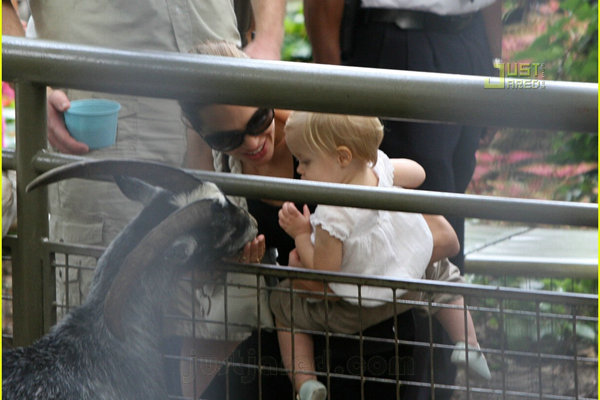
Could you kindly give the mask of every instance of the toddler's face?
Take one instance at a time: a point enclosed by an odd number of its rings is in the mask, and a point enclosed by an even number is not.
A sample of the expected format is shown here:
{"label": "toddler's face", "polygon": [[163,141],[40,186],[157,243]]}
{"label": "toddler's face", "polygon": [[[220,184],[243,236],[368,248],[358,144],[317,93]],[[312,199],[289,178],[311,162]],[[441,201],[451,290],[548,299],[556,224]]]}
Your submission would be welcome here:
{"label": "toddler's face", "polygon": [[293,155],[298,161],[297,171],[301,176],[302,179],[322,182],[339,183],[342,181],[340,164],[338,164],[336,154],[330,154],[314,150],[307,145],[302,139],[300,133],[286,127],[286,142],[288,147]]}

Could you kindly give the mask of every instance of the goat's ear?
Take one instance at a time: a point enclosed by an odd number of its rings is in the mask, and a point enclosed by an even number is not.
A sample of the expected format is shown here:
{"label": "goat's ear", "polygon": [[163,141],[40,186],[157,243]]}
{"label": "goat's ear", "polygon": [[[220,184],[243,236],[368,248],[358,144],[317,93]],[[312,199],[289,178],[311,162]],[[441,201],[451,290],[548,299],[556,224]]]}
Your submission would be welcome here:
{"label": "goat's ear", "polygon": [[146,206],[150,203],[153,198],[163,189],[153,186],[139,179],[125,176],[115,176],[114,179],[119,188],[124,195],[131,200],[139,202]]}

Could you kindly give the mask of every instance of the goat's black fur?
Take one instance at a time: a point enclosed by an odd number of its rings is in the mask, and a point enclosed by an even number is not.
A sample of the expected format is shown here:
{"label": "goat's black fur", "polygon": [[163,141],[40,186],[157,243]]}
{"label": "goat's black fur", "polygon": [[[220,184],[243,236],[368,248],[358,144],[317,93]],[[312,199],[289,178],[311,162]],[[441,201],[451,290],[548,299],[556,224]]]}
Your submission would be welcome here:
{"label": "goat's black fur", "polygon": [[[164,378],[162,357],[159,348],[162,313],[175,279],[187,268],[205,263],[234,253],[256,235],[255,226],[248,214],[229,203],[214,185],[197,181],[197,187],[210,186],[210,195],[186,192],[186,196],[130,178],[116,178],[117,182],[126,195],[145,204],[145,208],[113,241],[99,260],[90,292],[84,304],[72,311],[45,336],[29,347],[10,350],[3,352],[3,395],[6,400],[21,399],[163,399],[167,397]],[[118,335],[110,326],[105,315],[106,296],[110,293],[117,275],[130,265],[122,264],[136,248],[142,245],[150,231],[188,205],[197,202],[205,202],[207,213],[201,225],[173,236],[165,243],[151,243],[158,248],[157,256],[145,267],[143,272],[127,290],[127,295],[120,298],[120,323]]]}

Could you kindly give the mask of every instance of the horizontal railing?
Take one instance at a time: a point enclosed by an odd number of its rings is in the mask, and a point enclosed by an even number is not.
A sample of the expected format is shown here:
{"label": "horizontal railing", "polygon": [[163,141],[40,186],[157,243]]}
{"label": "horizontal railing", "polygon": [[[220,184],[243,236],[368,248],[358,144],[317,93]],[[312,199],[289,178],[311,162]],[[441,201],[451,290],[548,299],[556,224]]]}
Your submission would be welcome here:
{"label": "horizontal railing", "polygon": [[248,105],[258,105],[292,109],[344,113],[489,126],[508,126],[557,130],[598,131],[597,84],[553,81],[545,81],[542,89],[510,89],[521,86],[518,82],[501,89],[486,88],[491,81],[489,77],[346,67],[300,63],[242,59],[161,52],[137,52],[9,37],[3,38],[3,80],[19,79],[41,84],[118,93]]}
{"label": "horizontal railing", "polygon": [[[353,207],[449,215],[456,215],[483,219],[580,226],[597,226],[598,207],[594,204],[509,198],[414,190],[403,191],[395,189],[376,188],[354,185],[301,181],[290,179],[192,170],[186,171],[201,179],[213,182],[229,195],[242,196],[258,199],[265,198],[320,204],[328,204]],[[82,157],[42,152],[33,157],[32,164],[37,172],[41,173],[56,167],[86,159]],[[3,163],[13,164],[14,152],[5,151],[3,155]]]}

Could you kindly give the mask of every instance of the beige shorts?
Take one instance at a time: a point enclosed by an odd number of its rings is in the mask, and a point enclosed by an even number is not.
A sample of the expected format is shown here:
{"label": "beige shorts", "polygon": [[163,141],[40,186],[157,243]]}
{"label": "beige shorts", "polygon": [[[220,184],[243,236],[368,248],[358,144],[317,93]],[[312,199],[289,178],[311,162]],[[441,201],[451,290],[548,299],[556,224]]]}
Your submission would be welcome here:
{"label": "beige shorts", "polygon": [[[415,307],[414,301],[428,301],[428,293],[411,291],[404,293],[396,303],[390,302],[375,307],[362,307],[343,300],[324,300],[316,301],[312,298],[300,296],[295,294],[291,295],[289,290],[290,284],[289,280],[282,281],[277,289],[271,292],[270,305],[278,325],[286,327],[292,327],[292,309],[294,327],[300,329],[323,331],[327,331],[350,334],[355,333],[377,324],[394,316]],[[425,279],[459,283],[465,281],[457,267],[446,259],[429,266],[426,271]],[[452,294],[434,293],[432,301],[438,303],[449,303],[460,297]]]}

